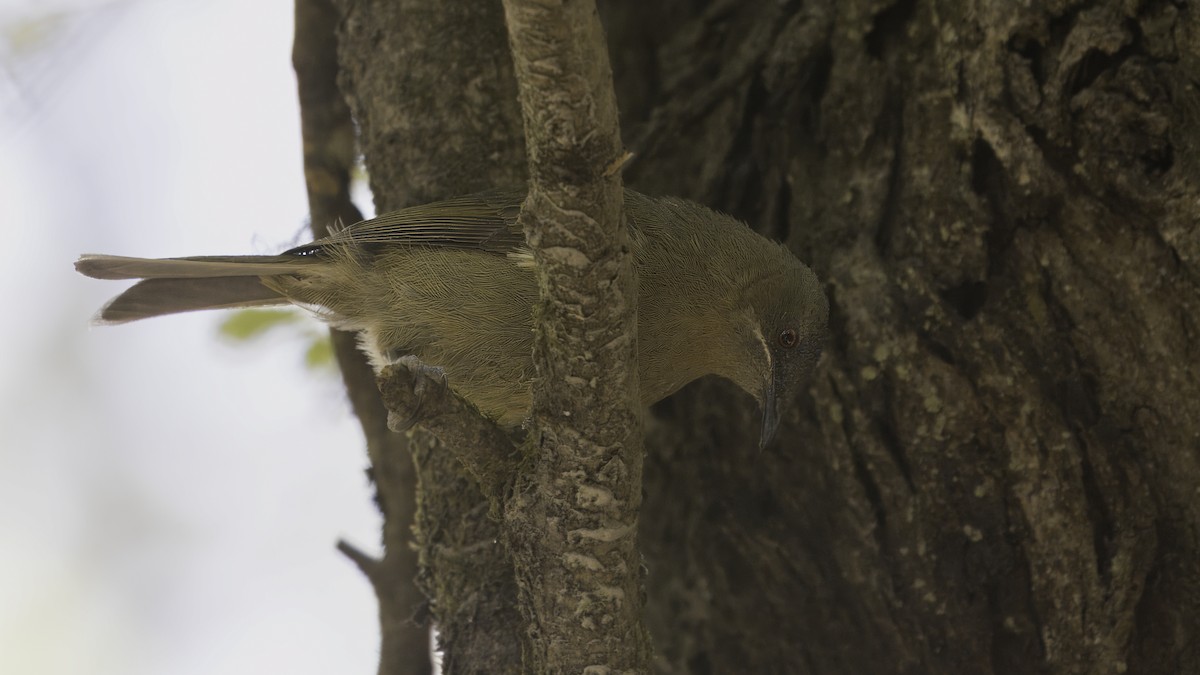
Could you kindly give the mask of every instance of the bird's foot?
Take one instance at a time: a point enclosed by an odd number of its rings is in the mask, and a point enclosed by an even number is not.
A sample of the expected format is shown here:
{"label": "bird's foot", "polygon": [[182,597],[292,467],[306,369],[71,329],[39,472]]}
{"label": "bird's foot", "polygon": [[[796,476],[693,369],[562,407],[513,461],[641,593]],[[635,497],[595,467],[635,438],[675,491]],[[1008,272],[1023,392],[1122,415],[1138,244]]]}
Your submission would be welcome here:
{"label": "bird's foot", "polygon": [[445,413],[449,388],[445,372],[442,368],[426,365],[412,354],[397,359],[378,373],[377,381],[385,406],[388,410],[388,428],[395,432],[403,432],[420,422]]}

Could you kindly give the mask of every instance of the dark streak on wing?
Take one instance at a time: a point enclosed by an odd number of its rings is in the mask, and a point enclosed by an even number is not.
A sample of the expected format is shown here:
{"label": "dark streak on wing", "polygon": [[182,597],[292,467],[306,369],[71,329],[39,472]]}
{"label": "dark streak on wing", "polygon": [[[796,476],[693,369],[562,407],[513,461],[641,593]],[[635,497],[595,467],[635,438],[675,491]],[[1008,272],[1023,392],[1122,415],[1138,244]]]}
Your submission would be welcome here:
{"label": "dark streak on wing", "polygon": [[524,246],[524,236],[516,221],[524,194],[519,192],[503,192],[495,191],[466,196],[440,202],[407,208],[353,224],[327,237],[286,251],[285,255],[318,255],[331,245],[349,245],[355,249],[373,252],[385,246],[427,246],[479,251],[505,255]]}

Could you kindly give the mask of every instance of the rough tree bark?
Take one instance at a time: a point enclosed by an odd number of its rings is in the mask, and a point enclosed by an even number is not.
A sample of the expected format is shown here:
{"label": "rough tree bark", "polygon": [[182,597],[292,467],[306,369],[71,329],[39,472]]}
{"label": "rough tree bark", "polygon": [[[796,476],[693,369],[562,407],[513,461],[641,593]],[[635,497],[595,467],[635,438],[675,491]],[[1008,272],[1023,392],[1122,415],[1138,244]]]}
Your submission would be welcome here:
{"label": "rough tree bark", "polygon": [[675,443],[647,443],[665,450],[647,459],[642,539],[651,572],[649,607],[660,653],[672,672],[1145,673],[1200,672],[1199,466],[1200,382],[1195,365],[1200,242],[1196,229],[1197,23],[1190,6],[1167,2],[846,1],[675,4],[668,22],[653,8],[614,6],[609,32],[617,42],[645,24],[667,27],[611,51],[639,55],[617,73],[618,92],[642,92],[638,117],[651,120],[630,147],[644,155],[627,180],[645,190],[685,194],[730,210],[787,242],[829,282],[835,335],[811,396],[786,424],[777,450],[755,456],[748,422],[727,411],[727,386],[707,382],[661,407]]}
{"label": "rough tree bark", "polygon": [[[1200,33],[1192,6],[1160,0],[1108,0],[1014,3],[995,0],[811,0],[783,2],[668,0],[660,3],[603,3],[626,142],[638,154],[625,179],[638,190],[689,197],[731,212],[789,245],[828,282],[834,333],[817,378],[768,451],[756,452],[752,402],[721,381],[702,381],[657,407],[646,458],[640,539],[649,575],[647,614],[661,671],[676,673],[1200,673],[1200,378],[1196,362],[1200,237],[1197,231]],[[523,164],[513,81],[497,2],[344,1],[343,87],[359,122],[376,193],[384,208],[518,181]],[[417,444],[424,502],[418,527],[427,584],[455,672],[502,672],[516,644],[512,573],[495,545],[483,501],[446,455]]]}
{"label": "rough tree bark", "polygon": [[517,579],[522,611],[528,623],[524,669],[538,673],[646,673],[650,641],[642,617],[644,590],[637,540],[642,468],[642,417],[637,358],[637,283],[623,210],[624,198],[620,170],[628,156],[621,143],[611,69],[599,16],[593,1],[503,0],[523,112],[530,181],[520,217],[534,260],[540,298],[534,312],[533,403],[524,463],[505,506],[504,530]]}

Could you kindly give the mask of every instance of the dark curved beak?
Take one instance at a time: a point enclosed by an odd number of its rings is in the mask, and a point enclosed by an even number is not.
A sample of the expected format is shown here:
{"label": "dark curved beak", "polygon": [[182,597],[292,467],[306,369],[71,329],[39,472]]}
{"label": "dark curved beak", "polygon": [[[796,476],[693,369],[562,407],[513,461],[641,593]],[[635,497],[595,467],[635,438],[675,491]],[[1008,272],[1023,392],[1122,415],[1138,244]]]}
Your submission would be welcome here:
{"label": "dark curved beak", "polygon": [[760,401],[762,412],[762,422],[760,436],[759,451],[763,450],[773,437],[778,427],[780,420],[775,389],[774,374],[772,374],[764,385]]}

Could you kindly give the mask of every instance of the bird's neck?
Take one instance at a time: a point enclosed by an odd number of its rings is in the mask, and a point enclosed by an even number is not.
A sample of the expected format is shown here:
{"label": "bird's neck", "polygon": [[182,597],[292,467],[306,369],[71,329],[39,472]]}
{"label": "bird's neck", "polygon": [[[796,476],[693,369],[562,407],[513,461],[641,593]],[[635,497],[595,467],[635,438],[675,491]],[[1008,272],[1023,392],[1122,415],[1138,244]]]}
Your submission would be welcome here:
{"label": "bird's neck", "polygon": [[697,257],[697,248],[690,242],[659,237],[656,243],[661,247],[639,264],[639,365],[643,403],[653,404],[694,380],[712,374],[736,380],[735,364],[730,364],[730,355],[739,353],[746,326],[752,320],[750,308],[741,306],[744,297],[741,275],[726,273],[737,261],[730,260],[727,250],[707,250]]}

